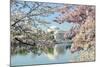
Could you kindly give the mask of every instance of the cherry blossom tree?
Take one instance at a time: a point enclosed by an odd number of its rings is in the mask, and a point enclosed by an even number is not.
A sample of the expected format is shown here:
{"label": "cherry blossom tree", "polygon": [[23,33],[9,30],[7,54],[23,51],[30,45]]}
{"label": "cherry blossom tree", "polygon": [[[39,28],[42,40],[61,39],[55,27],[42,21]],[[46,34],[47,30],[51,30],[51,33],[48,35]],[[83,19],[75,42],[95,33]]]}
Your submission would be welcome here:
{"label": "cherry blossom tree", "polygon": [[91,5],[73,5],[75,4],[72,5],[66,4],[62,7],[57,9],[57,12],[60,12],[62,14],[57,17],[56,18],[54,21],[60,24],[61,24],[65,22],[72,23],[74,23],[74,25],[70,30],[66,32],[65,31],[64,37],[66,38],[68,34],[68,32],[70,32],[70,35],[69,35],[71,38],[75,36],[76,34],[77,33],[78,33],[79,28],[80,30],[81,25],[83,25],[86,21],[91,19],[95,20],[95,6]]}
{"label": "cherry blossom tree", "polygon": [[[44,31],[39,31],[42,29],[38,27],[40,26],[39,25],[46,27],[48,26],[46,25],[50,23],[44,19],[41,18],[41,16],[43,17],[48,16],[51,12],[51,14],[55,12],[54,11],[53,9],[57,6],[53,7],[52,7],[45,3],[35,2],[23,1],[11,0],[11,6],[10,4],[11,10],[11,23],[10,21],[11,25],[11,42],[17,42],[17,41],[19,42],[28,44],[31,43],[33,44],[35,40],[37,40],[40,35],[41,38],[43,33],[44,35]],[[24,40],[26,41],[23,41]],[[27,42],[29,43],[26,43]]]}

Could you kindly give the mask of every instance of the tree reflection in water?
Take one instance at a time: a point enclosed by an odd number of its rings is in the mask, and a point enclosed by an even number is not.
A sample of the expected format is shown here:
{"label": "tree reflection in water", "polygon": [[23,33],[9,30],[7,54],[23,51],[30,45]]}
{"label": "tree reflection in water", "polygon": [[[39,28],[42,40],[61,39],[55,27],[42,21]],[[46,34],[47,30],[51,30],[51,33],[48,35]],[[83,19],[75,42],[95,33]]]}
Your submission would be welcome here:
{"label": "tree reflection in water", "polygon": [[11,49],[11,55],[15,55],[19,54],[22,55],[26,55],[31,52],[31,53],[35,54],[39,54],[41,53],[37,53],[41,50],[42,52],[42,48],[37,46],[33,46],[25,45],[20,45],[16,46],[12,46]]}
{"label": "tree reflection in water", "polygon": [[71,47],[68,47],[70,45],[65,46],[67,45],[63,44],[56,44],[53,46],[40,46],[36,45],[36,46],[22,45],[12,46],[11,49],[11,53],[12,57],[14,55],[20,54],[18,55],[26,55],[30,53],[32,53],[33,56],[41,56],[39,55],[43,54],[49,58],[50,59],[54,59],[60,56],[61,55],[63,55],[66,51],[66,47],[68,48],[67,49]]}

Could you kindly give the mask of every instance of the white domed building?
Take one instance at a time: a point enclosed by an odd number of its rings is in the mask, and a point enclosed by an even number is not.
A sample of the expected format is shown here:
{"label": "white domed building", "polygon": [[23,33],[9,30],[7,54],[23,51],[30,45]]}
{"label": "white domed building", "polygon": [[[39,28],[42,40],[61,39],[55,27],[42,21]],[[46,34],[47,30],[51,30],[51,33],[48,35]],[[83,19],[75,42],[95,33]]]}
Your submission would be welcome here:
{"label": "white domed building", "polygon": [[54,32],[58,30],[59,30],[59,28],[55,26],[51,26],[48,30],[47,28],[47,32],[52,32],[53,31]]}
{"label": "white domed building", "polygon": [[53,36],[54,34],[54,39],[58,42],[60,42],[64,40],[64,35],[65,31],[60,30],[59,28],[55,26],[51,26],[48,30],[47,28],[47,32],[54,32]]}

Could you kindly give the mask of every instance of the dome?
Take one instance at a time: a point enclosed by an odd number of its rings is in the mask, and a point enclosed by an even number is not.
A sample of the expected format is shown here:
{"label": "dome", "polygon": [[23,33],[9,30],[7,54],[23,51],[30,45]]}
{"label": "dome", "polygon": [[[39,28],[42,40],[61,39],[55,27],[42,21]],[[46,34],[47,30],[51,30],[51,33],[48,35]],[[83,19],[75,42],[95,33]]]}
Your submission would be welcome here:
{"label": "dome", "polygon": [[59,28],[55,26],[52,26],[48,29],[47,30],[48,32],[55,31],[59,30]]}

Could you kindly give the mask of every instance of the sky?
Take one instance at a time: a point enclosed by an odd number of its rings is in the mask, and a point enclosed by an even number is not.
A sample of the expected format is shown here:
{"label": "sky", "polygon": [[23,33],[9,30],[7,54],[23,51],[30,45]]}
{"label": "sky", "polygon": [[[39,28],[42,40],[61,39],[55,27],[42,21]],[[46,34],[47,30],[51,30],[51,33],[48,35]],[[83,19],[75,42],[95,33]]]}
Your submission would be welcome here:
{"label": "sky", "polygon": [[61,24],[58,23],[53,21],[55,18],[56,17],[60,14],[55,13],[53,14],[49,15],[51,16],[45,17],[41,17],[46,20],[51,24],[49,24],[47,25],[51,28],[52,27],[56,27],[60,29],[61,30],[66,31],[70,29],[73,25],[73,24],[66,22],[65,22]]}

